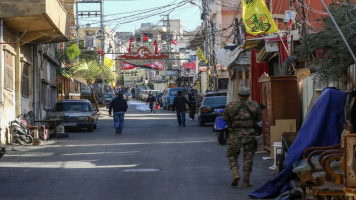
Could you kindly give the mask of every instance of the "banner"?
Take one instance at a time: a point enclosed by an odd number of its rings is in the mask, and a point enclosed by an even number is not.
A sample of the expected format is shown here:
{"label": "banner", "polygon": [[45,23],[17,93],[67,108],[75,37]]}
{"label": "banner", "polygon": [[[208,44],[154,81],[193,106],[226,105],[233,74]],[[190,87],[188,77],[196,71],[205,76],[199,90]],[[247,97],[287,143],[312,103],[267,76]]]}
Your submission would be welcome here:
{"label": "banner", "polygon": [[136,68],[138,67],[135,65],[133,65],[128,63],[122,62],[123,70],[128,70]]}
{"label": "banner", "polygon": [[194,62],[186,62],[182,63],[184,71],[184,76],[187,76],[196,74],[196,63]]}
{"label": "banner", "polygon": [[151,69],[163,71],[163,66],[161,61],[157,62],[156,62],[143,65],[136,65],[124,62],[122,62],[123,70],[128,70],[133,69],[138,67],[147,69]]}
{"label": "banner", "polygon": [[81,52],[79,48],[76,44],[72,44],[71,46],[66,49],[66,53],[68,58],[71,60],[75,59],[77,56],[81,55]]}
{"label": "banner", "polygon": [[246,31],[248,33],[249,33],[253,35],[257,35],[263,33],[273,33],[278,31],[272,17],[263,0],[242,0],[243,4],[243,21],[245,25]]}
{"label": "banner", "polygon": [[204,60],[205,63],[208,63],[208,61],[204,55],[201,49],[200,48],[200,47],[197,48],[196,57],[197,55],[199,59],[198,63],[201,61],[199,60]]}

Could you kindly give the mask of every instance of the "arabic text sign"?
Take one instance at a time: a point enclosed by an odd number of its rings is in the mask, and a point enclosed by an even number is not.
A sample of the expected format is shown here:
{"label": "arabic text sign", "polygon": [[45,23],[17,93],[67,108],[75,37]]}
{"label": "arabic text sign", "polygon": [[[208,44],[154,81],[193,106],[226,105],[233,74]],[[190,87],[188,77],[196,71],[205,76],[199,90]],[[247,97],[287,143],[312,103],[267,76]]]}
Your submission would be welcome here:
{"label": "arabic text sign", "polygon": [[147,47],[142,47],[138,49],[137,52],[133,52],[127,53],[119,57],[126,59],[144,59],[142,60],[151,59],[161,59],[166,58],[169,56],[164,54],[159,53],[155,54],[156,53],[151,53]]}

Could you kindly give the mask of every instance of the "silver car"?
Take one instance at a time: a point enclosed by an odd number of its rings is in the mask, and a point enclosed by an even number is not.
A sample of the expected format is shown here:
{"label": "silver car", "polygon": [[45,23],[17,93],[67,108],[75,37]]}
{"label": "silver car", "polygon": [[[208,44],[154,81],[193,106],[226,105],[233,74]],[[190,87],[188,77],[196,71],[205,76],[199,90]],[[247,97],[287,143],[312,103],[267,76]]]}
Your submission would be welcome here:
{"label": "silver car", "polygon": [[62,120],[62,124],[66,130],[71,129],[79,129],[86,128],[88,132],[93,132],[94,129],[97,129],[98,117],[98,113],[97,109],[93,106],[91,102],[87,100],[64,100],[56,103],[52,113],[48,117],[49,120]]}

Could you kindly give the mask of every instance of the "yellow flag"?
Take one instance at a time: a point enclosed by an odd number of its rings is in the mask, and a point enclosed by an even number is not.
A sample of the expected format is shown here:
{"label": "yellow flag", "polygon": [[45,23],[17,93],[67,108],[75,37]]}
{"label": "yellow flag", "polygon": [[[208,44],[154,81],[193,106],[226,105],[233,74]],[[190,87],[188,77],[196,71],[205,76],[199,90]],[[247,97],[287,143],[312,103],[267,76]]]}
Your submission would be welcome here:
{"label": "yellow flag", "polygon": [[205,63],[208,63],[208,61],[205,57],[201,49],[200,48],[199,46],[197,49],[196,56],[201,59],[198,60],[198,64],[200,61],[200,60],[204,60]]}
{"label": "yellow flag", "polygon": [[81,55],[81,52],[79,48],[76,44],[72,44],[71,46],[66,49],[66,53],[68,58],[71,60],[75,59],[77,56]]}
{"label": "yellow flag", "polygon": [[247,32],[253,35],[257,35],[263,33],[269,33],[278,32],[278,30],[269,11],[266,6],[263,0],[242,0],[243,4],[243,20],[246,28],[246,32]]}

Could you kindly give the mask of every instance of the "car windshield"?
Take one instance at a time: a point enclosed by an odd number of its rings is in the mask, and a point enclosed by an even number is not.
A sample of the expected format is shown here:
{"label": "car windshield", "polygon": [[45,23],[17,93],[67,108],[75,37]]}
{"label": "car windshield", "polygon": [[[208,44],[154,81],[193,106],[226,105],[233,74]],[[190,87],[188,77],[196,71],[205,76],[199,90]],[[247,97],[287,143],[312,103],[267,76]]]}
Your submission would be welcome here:
{"label": "car windshield", "polygon": [[116,96],[113,94],[105,94],[105,98],[114,98]]}
{"label": "car windshield", "polygon": [[152,91],[152,94],[155,95],[159,94],[161,92],[159,91]]}
{"label": "car windshield", "polygon": [[176,96],[178,92],[179,91],[183,91],[183,94],[181,95],[185,95],[188,94],[188,90],[186,89],[173,89],[170,91],[170,95],[172,96]]}
{"label": "car windshield", "polygon": [[207,94],[206,96],[227,96],[227,93],[209,93],[211,94]]}
{"label": "car windshield", "polygon": [[60,102],[56,104],[56,106],[55,110],[58,111],[74,111],[85,112],[91,110],[88,108],[90,108],[89,104],[86,102]]}
{"label": "car windshield", "polygon": [[227,99],[226,97],[220,97],[222,98],[218,97],[220,98],[207,98],[205,99],[203,104],[206,105],[226,105]]}

